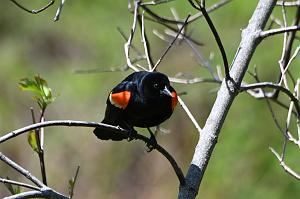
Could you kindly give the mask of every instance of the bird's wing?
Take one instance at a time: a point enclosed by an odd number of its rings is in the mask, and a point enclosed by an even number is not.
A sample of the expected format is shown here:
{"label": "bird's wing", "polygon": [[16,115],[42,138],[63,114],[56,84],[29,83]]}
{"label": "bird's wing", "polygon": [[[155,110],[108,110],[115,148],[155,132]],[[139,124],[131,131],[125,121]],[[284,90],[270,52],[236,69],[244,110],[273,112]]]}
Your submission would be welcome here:
{"label": "bird's wing", "polygon": [[116,107],[124,110],[128,105],[133,95],[133,92],[135,92],[135,87],[133,82],[131,81],[123,81],[114,88],[113,89],[109,95],[108,100],[108,102],[112,105]]}

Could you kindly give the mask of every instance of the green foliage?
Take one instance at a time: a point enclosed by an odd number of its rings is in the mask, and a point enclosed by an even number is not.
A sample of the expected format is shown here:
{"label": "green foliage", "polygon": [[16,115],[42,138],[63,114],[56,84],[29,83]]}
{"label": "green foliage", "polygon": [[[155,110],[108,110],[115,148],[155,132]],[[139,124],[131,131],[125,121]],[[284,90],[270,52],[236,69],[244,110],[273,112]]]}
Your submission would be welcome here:
{"label": "green foliage", "polygon": [[[52,103],[55,99],[55,97],[53,97],[51,88],[48,85],[47,81],[39,76],[40,75],[35,75],[34,79],[24,78],[19,82],[19,87],[24,91],[29,91],[35,94],[34,98],[37,102],[42,111],[42,116],[48,105]],[[32,131],[28,133],[28,142],[31,147],[35,152],[39,153],[40,151],[38,133],[40,132]]]}
{"label": "green foliage", "polygon": [[[17,185],[13,185],[8,183],[5,184],[6,187],[12,195],[13,195],[21,193],[21,187]],[[9,177],[6,177],[7,180],[10,180]]]}
{"label": "green foliage", "polygon": [[54,98],[52,94],[51,88],[49,88],[46,80],[37,75],[38,76],[35,76],[33,80],[26,78],[22,79],[19,83],[20,88],[24,91],[29,91],[34,93],[35,94],[34,99],[36,99],[39,106],[42,110],[45,110],[47,106],[55,100],[55,96]]}
{"label": "green foliage", "polygon": [[36,132],[34,131],[30,131],[28,134],[28,142],[31,147],[35,152],[39,153],[39,149],[37,139]]}

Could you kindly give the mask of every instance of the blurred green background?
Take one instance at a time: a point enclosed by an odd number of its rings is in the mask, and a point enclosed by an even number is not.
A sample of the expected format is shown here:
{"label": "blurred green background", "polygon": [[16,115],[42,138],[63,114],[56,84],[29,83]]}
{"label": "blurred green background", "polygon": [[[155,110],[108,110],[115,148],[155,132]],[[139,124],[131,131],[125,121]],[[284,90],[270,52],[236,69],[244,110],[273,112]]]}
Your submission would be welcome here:
{"label": "blurred green background", "polygon": [[[118,26],[128,35],[131,26],[132,14],[127,11],[127,1],[66,1],[61,18],[58,22],[52,22],[59,2],[47,10],[37,15],[28,14],[7,0],[1,2],[0,11],[0,135],[32,123],[29,107],[34,106],[37,115],[38,108],[29,93],[23,92],[17,87],[20,79],[38,74],[47,80],[57,99],[46,111],[46,120],[70,119],[92,121],[101,121],[104,113],[106,97],[111,88],[132,71],[85,74],[74,74],[73,70],[98,68],[102,70],[122,66],[126,63],[123,48],[124,40],[117,30]],[[179,184],[175,174],[167,161],[157,152],[146,153],[145,144],[137,141],[127,142],[98,141],[92,133],[92,129],[83,128],[51,127],[45,129],[45,158],[49,185],[59,191],[67,194],[68,180],[74,175],[77,165],[81,166],[75,191],[75,198],[176,198]],[[201,186],[198,198],[219,198],[260,199],[300,198],[300,184],[284,172],[267,147],[271,146],[280,151],[283,137],[276,128],[264,101],[258,101],[245,94],[240,94],[232,106],[221,133]],[[198,139],[196,130],[179,105],[171,119],[164,123],[163,127],[170,130],[170,134],[159,134],[157,139],[175,158],[186,174]],[[241,29],[245,28],[258,1],[236,1],[210,14],[219,32],[231,63],[240,40]],[[202,127],[214,101],[218,84],[202,84],[186,85],[172,84],[178,92],[188,92],[183,97]],[[278,74],[278,62],[281,53],[282,37],[278,36],[265,40],[258,48],[248,68],[253,72],[253,66],[257,65],[260,78],[265,81],[276,81]],[[189,47],[185,44],[172,48],[158,69],[172,77],[180,72],[190,74],[196,77],[209,77],[207,71],[197,64]],[[28,145],[26,134],[1,144],[0,151],[40,177],[38,157]],[[207,59],[213,51],[214,56],[210,63],[214,66],[223,64],[218,49],[205,21],[201,19],[192,25],[192,37],[206,44],[199,49]],[[154,10],[164,16],[172,16],[169,8],[174,6],[182,19],[189,13],[196,13],[186,1],[174,1],[168,4],[157,6]],[[163,27],[148,21],[146,27],[150,40],[153,57],[158,59],[167,45],[151,33],[154,28],[163,33]],[[287,163],[300,172],[299,149],[290,144],[287,149]],[[0,163],[0,175],[23,181],[27,181],[3,163]],[[41,7],[44,1],[20,1],[29,8]],[[276,112],[283,126],[287,112],[274,105]],[[295,67],[300,64],[298,57],[291,68],[291,72],[299,78],[300,69]],[[0,198],[9,195],[4,185],[0,185]],[[294,8],[288,8],[289,20],[294,14]],[[274,14],[280,18],[281,8],[276,8]],[[134,40],[136,46],[141,46],[139,37]],[[245,81],[254,82],[250,76],[246,74]],[[143,133],[148,134],[144,129],[138,129]],[[208,6],[216,2],[209,1]]]}

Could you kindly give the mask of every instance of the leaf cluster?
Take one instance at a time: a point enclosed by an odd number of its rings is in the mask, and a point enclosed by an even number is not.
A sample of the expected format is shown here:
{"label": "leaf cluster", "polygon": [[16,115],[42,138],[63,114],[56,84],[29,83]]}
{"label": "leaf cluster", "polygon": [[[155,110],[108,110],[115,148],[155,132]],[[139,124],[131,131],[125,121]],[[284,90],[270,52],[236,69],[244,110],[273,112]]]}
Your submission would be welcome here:
{"label": "leaf cluster", "polygon": [[34,98],[37,102],[39,106],[42,110],[45,110],[47,106],[55,100],[55,98],[52,94],[51,88],[48,87],[47,81],[42,78],[38,75],[33,78],[35,79],[23,78],[19,83],[19,87],[24,91],[29,91],[34,93],[35,94]]}

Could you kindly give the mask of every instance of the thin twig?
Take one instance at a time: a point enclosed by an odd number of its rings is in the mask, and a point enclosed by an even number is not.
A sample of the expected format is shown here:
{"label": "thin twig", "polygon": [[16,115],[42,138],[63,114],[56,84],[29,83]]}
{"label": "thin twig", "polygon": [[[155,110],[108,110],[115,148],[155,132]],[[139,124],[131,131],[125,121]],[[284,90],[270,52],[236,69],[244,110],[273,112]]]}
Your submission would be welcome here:
{"label": "thin twig", "polygon": [[169,77],[169,80],[174,83],[189,84],[205,83],[216,83],[220,84],[222,82],[219,80],[204,78],[200,78],[202,77],[198,78],[186,79],[181,78]]}
{"label": "thin twig", "polygon": [[63,7],[65,2],[65,0],[61,0],[61,2],[56,12],[54,19],[54,21],[58,21],[62,12]]}
{"label": "thin twig", "polygon": [[199,134],[199,136],[201,136],[201,132],[202,130],[198,123],[188,108],[184,102],[181,98],[181,97],[178,96],[178,100],[182,108],[184,109],[188,116],[189,117],[196,128]]}
{"label": "thin twig", "polygon": [[[141,25],[142,38],[142,42],[144,46],[145,55],[148,65],[149,71],[151,71],[152,70],[153,64],[150,54],[150,48],[149,44],[145,31],[145,26],[144,15],[144,11],[143,11],[140,25]],[[140,19],[139,17],[138,19]]]}
{"label": "thin twig", "polygon": [[140,4],[142,5],[146,5],[144,6],[149,5],[157,5],[170,2],[175,1],[173,0],[157,0],[155,1],[144,2]]}
{"label": "thin twig", "polygon": [[6,199],[17,199],[34,198],[45,198],[62,199],[70,199],[69,197],[65,196],[64,195],[59,193],[48,187],[44,187],[39,191],[30,191],[24,192],[10,196],[3,198]]}
{"label": "thin twig", "polygon": [[15,185],[31,189],[39,191],[40,189],[40,188],[29,184],[15,181],[7,179],[1,178],[0,177],[0,182],[4,184],[8,184]]}
{"label": "thin twig", "polygon": [[[287,50],[287,46],[288,32],[284,32],[283,37],[283,46],[281,58],[278,63],[279,63],[280,73],[281,78],[283,81],[285,88],[289,89],[288,86],[286,75],[285,76],[284,70],[287,64],[286,60],[285,59]],[[284,27],[282,28],[286,28],[287,26],[287,21],[286,10],[284,4],[281,6],[282,10],[281,8],[283,19],[283,23]],[[281,85],[282,82],[280,80],[278,84]]]}
{"label": "thin twig", "polygon": [[[217,10],[217,9],[222,7],[228,3],[229,3],[233,0],[221,0],[221,1],[213,5],[206,10],[208,14],[209,13],[213,11]],[[198,19],[204,16],[203,15],[200,11],[199,13],[195,14],[196,15],[191,16],[188,22],[189,23],[193,22]]]}
{"label": "thin twig", "polygon": [[50,7],[50,6],[54,4],[55,0],[53,0],[49,1],[49,3],[43,7],[39,9],[35,10],[31,10],[25,7],[21,4],[19,3],[15,0],[9,0],[12,2],[17,6],[23,10],[29,13],[33,14],[37,14],[45,10]]}
{"label": "thin twig", "polygon": [[283,0],[285,1],[279,1],[275,4],[278,6],[283,6],[283,5],[287,7],[300,6],[300,1],[299,0],[295,1],[287,1]]}
{"label": "thin twig", "polygon": [[[30,173],[30,172],[26,170],[16,163],[7,157],[2,153],[0,151],[0,160],[1,160],[7,164],[12,168],[14,169],[27,178],[39,187],[44,187],[44,184]],[[33,128],[32,130],[34,130]]]}
{"label": "thin twig", "polygon": [[[0,138],[0,143],[4,142],[12,138],[22,134],[26,132],[34,130],[42,127],[57,126],[66,126],[71,127],[69,126],[84,127],[91,127],[95,128],[96,127],[104,130],[108,130],[128,136],[128,131],[119,127],[102,123],[90,122],[83,121],[63,120],[57,120],[53,121],[47,121],[30,125],[24,127],[8,133]],[[157,145],[153,147],[168,159],[174,170],[181,184],[184,183],[184,176],[180,168],[173,157],[167,152],[164,148],[157,144]],[[133,138],[144,141],[145,143],[149,143],[150,139],[140,134],[138,134]],[[41,185],[43,184],[40,181]]]}
{"label": "thin twig", "polygon": [[79,172],[80,166],[77,166],[77,167],[74,178],[72,178],[72,184],[69,190],[69,193],[70,199],[72,199],[74,194],[74,188],[77,181],[78,174]]}
{"label": "thin twig", "polygon": [[293,170],[283,161],[282,160],[279,154],[271,147],[269,147],[269,148],[274,155],[275,155],[279,162],[281,167],[289,174],[293,177],[298,180],[300,180],[300,175]]}
{"label": "thin twig", "polygon": [[135,71],[138,71],[138,67],[137,69],[131,62],[129,54],[131,45],[135,31],[136,31],[137,17],[138,9],[140,1],[135,1],[134,4],[135,5],[134,12],[134,17],[132,26],[130,35],[127,42],[124,45],[125,54],[126,58],[127,64],[128,67]]}
{"label": "thin twig", "polygon": [[183,38],[186,43],[190,46],[195,55],[196,59],[197,60],[199,64],[203,65],[209,72],[215,81],[216,80],[217,82],[221,81],[218,75],[215,74],[213,69],[209,62],[210,61],[205,60],[205,59],[202,55],[196,48],[193,44],[193,42],[187,38],[185,37]]}
{"label": "thin twig", "polygon": [[[296,31],[294,31],[289,34],[287,39],[284,38],[283,50],[282,57],[280,61],[283,61],[279,64],[282,64],[283,68],[286,66],[290,58],[292,47],[296,37]],[[300,21],[300,7],[297,7],[296,12],[296,14],[294,18],[293,26],[298,26]],[[278,98],[279,92],[279,90],[275,90],[275,91],[273,94],[274,98]],[[281,77],[281,72],[278,79],[278,83],[280,81]],[[285,41],[286,39],[288,41]]]}
{"label": "thin twig", "polygon": [[141,6],[145,11],[148,14],[152,17],[154,18],[158,21],[163,22],[161,23],[172,24],[183,24],[186,22],[182,21],[178,21],[164,17],[160,16],[152,11],[152,10],[148,8],[148,7],[141,4]]}
{"label": "thin twig", "polygon": [[[146,59],[146,58],[132,43],[131,46],[130,46],[132,50],[136,52],[138,57]],[[125,41],[129,41],[128,40],[129,37],[127,37],[124,31],[119,27],[117,27],[118,32],[119,32]]]}
{"label": "thin twig", "polygon": [[290,32],[292,32],[300,30],[300,26],[288,26],[290,27],[286,27],[274,29],[263,31],[260,33],[260,37],[263,39],[267,37],[273,36],[279,34]]}
{"label": "thin twig", "polygon": [[273,88],[281,91],[288,95],[289,98],[294,102],[296,110],[297,110],[298,116],[299,118],[300,114],[300,108],[298,100],[290,91],[282,86],[279,85],[272,82],[261,82],[257,83],[246,85],[240,87],[240,91],[245,91],[250,89],[261,88]]}
{"label": "thin twig", "polygon": [[[44,152],[43,145],[44,141],[43,140],[44,138],[42,129],[37,129],[36,128],[35,133],[37,144],[38,149],[37,151],[39,159],[40,164],[40,168],[42,176],[43,183],[46,185],[47,185],[46,169],[45,167]],[[45,109],[42,109],[41,112],[40,119],[39,117],[39,122],[41,122],[42,121],[44,117]],[[35,123],[35,118],[34,113],[32,108],[32,115],[33,123]]]}
{"label": "thin twig", "polygon": [[152,71],[155,71],[158,66],[167,53],[173,45],[176,40],[185,26],[188,19],[189,19],[190,15],[188,15],[185,21],[180,30],[179,30],[177,35],[176,36],[166,49],[164,53],[162,55],[158,60],[152,69]]}
{"label": "thin twig", "polygon": [[222,42],[216,29],[205,8],[206,7],[202,6],[199,2],[197,2],[199,7],[198,7],[194,4],[192,0],[188,0],[193,7],[198,10],[201,11],[207,22],[213,34],[218,46],[221,53],[224,66],[226,79],[231,79],[230,77],[229,70],[229,66],[225,50],[223,46]]}
{"label": "thin twig", "polygon": [[281,74],[281,78],[279,82],[280,85],[281,83],[282,82],[284,78],[282,77],[284,77],[286,72],[287,72],[289,67],[291,63],[296,57],[298,54],[300,50],[300,46],[298,46],[295,51],[291,58],[289,60],[287,64],[283,70],[283,72]]}
{"label": "thin twig", "polygon": [[31,198],[41,198],[46,196],[40,191],[26,191],[28,192],[24,192],[10,196],[2,198],[4,199],[16,199]]}

